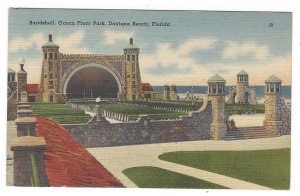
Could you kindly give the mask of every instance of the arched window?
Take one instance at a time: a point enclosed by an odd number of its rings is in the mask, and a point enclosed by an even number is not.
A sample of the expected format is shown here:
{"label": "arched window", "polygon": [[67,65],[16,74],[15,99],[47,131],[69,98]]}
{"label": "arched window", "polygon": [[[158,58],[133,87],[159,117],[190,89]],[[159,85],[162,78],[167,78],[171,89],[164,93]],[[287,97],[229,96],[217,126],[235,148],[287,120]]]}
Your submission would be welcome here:
{"label": "arched window", "polygon": [[280,85],[278,84],[276,84],[276,92],[279,93],[280,91]]}
{"label": "arched window", "polygon": [[223,86],[222,85],[218,85],[218,93],[223,93]]}
{"label": "arched window", "polygon": [[212,93],[216,93],[216,85],[212,85]]}
{"label": "arched window", "polygon": [[271,85],[270,88],[270,92],[274,92],[274,85]]}

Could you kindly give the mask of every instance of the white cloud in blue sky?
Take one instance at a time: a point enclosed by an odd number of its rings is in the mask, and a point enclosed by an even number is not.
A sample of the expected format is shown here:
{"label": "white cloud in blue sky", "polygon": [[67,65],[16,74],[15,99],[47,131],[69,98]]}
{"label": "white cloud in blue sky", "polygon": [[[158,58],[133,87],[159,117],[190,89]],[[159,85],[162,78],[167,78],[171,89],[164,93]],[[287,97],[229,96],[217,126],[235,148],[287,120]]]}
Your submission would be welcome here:
{"label": "white cloud in blue sky", "polygon": [[[17,60],[20,56],[24,56],[27,60],[25,68],[28,72],[29,82],[38,83],[42,60],[42,54],[41,45],[47,42],[47,34],[52,33],[54,42],[60,45],[60,53],[88,53],[111,54],[123,54],[123,49],[128,43],[130,37],[134,37],[134,42],[140,49],[140,66],[143,82],[149,82],[155,85],[167,83],[174,83],[178,85],[203,85],[210,76],[216,73],[223,75],[230,85],[235,82],[235,75],[239,70],[244,69],[249,73],[253,83],[260,84],[270,75],[274,73],[288,85],[291,81],[291,13],[251,12],[227,12],[173,11],[169,12],[163,11],[101,10],[63,10],[14,9],[10,10],[9,27],[9,68],[18,69]],[[89,21],[98,20],[128,22],[135,21],[139,22],[148,21],[165,21],[170,23],[171,27],[158,27],[74,26],[31,26],[27,24],[31,20],[39,21],[44,19],[51,20],[78,21],[76,20]],[[269,23],[273,23],[273,27],[269,27]]]}

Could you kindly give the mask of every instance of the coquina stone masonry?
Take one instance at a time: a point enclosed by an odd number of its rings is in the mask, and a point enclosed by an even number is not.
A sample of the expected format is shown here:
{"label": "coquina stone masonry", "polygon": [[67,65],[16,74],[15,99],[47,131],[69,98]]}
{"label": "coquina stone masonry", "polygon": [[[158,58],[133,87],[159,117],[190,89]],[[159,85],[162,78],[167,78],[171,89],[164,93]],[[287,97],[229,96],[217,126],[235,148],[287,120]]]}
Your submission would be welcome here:
{"label": "coquina stone masonry", "polygon": [[284,99],[281,99],[281,85],[282,81],[274,75],[272,75],[264,82],[266,83],[265,90],[265,115],[264,126],[267,131],[274,133],[279,136],[282,135],[290,134],[291,132],[291,110],[286,105]]}
{"label": "coquina stone masonry", "polygon": [[11,151],[13,151],[13,186],[26,186],[30,187],[34,185],[35,186],[49,186],[47,175],[46,174],[44,153],[47,147],[46,143],[43,137],[36,137],[36,119],[32,117],[32,110],[29,110],[31,105],[28,105],[27,99],[20,99],[24,102],[19,102],[17,108],[18,117],[15,122],[17,129],[17,138],[13,138],[11,142]]}
{"label": "coquina stone masonry", "polygon": [[220,140],[224,138],[227,133],[227,127],[225,123],[225,85],[226,81],[220,76],[217,73],[215,76],[211,77],[208,81],[208,96],[212,103],[212,122],[210,126],[211,135],[211,139],[216,140]]}
{"label": "coquina stone masonry", "polygon": [[198,111],[190,112],[188,116],[181,116],[180,119],[174,120],[150,120],[149,115],[142,115],[136,122],[110,123],[102,115],[98,121],[97,121],[95,116],[88,124],[74,124],[62,125],[69,133],[85,147],[93,147],[114,146],[125,145],[142,144],[153,143],[176,142],[181,141],[204,140],[210,139],[211,135],[210,130],[210,126],[212,122],[212,102],[209,100],[205,100],[203,106]]}

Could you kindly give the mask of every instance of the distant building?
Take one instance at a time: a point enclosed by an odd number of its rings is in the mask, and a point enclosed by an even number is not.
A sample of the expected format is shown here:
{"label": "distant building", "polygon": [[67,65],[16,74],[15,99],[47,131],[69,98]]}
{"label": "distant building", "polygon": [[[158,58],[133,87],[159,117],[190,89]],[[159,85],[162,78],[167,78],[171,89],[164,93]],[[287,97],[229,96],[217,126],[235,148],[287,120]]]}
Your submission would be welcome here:
{"label": "distant building", "polygon": [[153,99],[153,90],[152,86],[148,83],[143,83],[141,84],[141,88],[142,94],[144,99],[149,100]]}
{"label": "distant building", "polygon": [[15,91],[16,91],[17,86],[16,77],[16,72],[13,70],[9,68],[8,71],[8,78],[7,76],[8,82],[8,88],[7,86],[8,90],[7,88],[8,92],[8,97]]}
{"label": "distant building", "polygon": [[175,84],[173,84],[170,86],[167,84],[166,83],[163,87],[164,90],[163,95],[163,99],[166,100],[176,100],[178,99],[177,92],[177,88]]}
{"label": "distant building", "polygon": [[249,84],[249,78],[248,73],[243,70],[237,74],[237,84],[236,86],[231,88],[229,93],[227,103],[232,104],[236,103],[239,104],[257,104],[256,92],[255,87],[250,87]]}
{"label": "distant building", "polygon": [[39,88],[39,84],[27,84],[27,90],[28,102],[34,102],[38,101]]}
{"label": "distant building", "polygon": [[17,87],[16,76],[16,72],[13,70],[9,68],[8,70],[7,77],[8,75],[7,79],[8,83],[7,84],[7,120],[13,120],[15,119],[17,115],[16,110],[17,112]]}

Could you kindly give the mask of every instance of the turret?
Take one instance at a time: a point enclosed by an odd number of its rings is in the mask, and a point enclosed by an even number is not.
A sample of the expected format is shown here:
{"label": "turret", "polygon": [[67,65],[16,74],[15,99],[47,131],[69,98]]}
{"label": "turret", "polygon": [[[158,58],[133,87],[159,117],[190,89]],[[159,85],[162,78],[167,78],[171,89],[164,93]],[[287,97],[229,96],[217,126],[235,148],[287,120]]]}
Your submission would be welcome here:
{"label": "turret", "polygon": [[210,127],[211,135],[211,139],[215,140],[219,140],[224,138],[227,132],[227,127],[225,123],[225,86],[226,80],[217,74],[216,75],[212,77],[207,81],[208,85],[208,97],[210,101],[211,99],[212,105],[212,115],[213,117],[212,122]]}
{"label": "turret", "polygon": [[249,85],[249,80],[248,73],[243,70],[237,74],[237,82],[236,97],[237,103],[246,104],[249,102],[249,98],[247,93],[246,95],[246,89]]}
{"label": "turret", "polygon": [[129,45],[125,48],[124,49],[124,53],[126,60],[125,60],[126,86],[126,99],[129,100],[136,100],[141,98],[141,79],[139,65],[139,48],[135,46],[133,42],[133,38],[130,38],[129,43]]}
{"label": "turret", "polygon": [[59,45],[58,45],[53,42],[52,36],[50,33],[48,37],[48,42],[43,45],[42,44],[43,56],[43,62],[40,87],[40,92],[42,100],[42,101],[47,102],[51,102],[56,101],[55,96],[55,95],[58,91],[58,87],[57,83],[59,72],[59,64],[58,66],[59,58]]}
{"label": "turret", "polygon": [[280,135],[282,131],[282,125],[283,123],[281,117],[281,107],[280,109],[281,101],[281,85],[282,81],[277,77],[275,75],[271,75],[266,81],[265,79],[265,114],[264,127],[270,132],[272,132],[278,135]]}
{"label": "turret", "polygon": [[163,87],[164,100],[170,100],[170,86],[167,84],[166,83]]}

